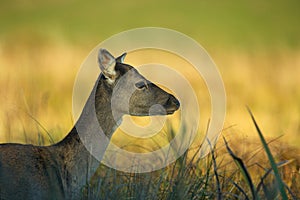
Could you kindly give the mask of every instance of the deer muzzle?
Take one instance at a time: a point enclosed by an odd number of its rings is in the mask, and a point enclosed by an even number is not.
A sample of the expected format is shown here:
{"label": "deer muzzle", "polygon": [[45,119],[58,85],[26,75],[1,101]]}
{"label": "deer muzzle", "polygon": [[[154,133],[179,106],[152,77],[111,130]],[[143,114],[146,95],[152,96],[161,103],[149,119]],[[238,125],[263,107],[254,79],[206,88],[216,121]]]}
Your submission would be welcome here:
{"label": "deer muzzle", "polygon": [[172,95],[171,94],[167,101],[165,105],[164,106],[165,110],[166,108],[166,113],[168,114],[172,114],[177,110],[178,110],[180,106],[180,102]]}

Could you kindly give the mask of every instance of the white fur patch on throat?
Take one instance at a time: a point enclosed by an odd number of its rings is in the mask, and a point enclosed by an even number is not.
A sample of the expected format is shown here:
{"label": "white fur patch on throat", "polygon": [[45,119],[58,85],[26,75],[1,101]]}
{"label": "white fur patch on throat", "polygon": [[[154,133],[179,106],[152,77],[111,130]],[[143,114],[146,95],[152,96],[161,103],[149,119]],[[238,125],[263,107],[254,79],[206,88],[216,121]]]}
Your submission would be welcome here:
{"label": "white fur patch on throat", "polygon": [[103,74],[105,78],[105,82],[106,80],[108,84],[113,84],[115,81],[115,79],[110,78],[104,74]]}
{"label": "white fur patch on throat", "polygon": [[110,84],[112,84],[116,81],[113,79],[111,79],[107,77],[107,82]]}

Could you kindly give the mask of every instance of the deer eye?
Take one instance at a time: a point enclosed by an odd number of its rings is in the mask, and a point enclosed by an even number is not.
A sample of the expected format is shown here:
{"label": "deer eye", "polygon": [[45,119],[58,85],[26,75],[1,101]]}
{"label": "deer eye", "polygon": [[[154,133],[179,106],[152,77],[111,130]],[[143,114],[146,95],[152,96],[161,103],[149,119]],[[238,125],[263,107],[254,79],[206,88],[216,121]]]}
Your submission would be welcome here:
{"label": "deer eye", "polygon": [[138,89],[143,89],[148,88],[148,86],[146,82],[147,81],[140,81],[136,83],[135,82],[135,87]]}

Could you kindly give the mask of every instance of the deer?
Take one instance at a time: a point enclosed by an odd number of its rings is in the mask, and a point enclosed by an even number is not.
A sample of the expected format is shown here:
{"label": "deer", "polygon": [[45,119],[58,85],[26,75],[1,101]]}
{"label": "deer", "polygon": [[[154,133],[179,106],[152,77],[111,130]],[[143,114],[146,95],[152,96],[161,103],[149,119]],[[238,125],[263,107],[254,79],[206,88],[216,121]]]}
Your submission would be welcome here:
{"label": "deer", "polygon": [[[30,144],[24,144],[8,143],[0,144],[0,199],[80,199],[82,194],[82,189],[89,181],[101,163],[101,160],[94,157],[89,146],[84,144],[83,140],[89,142],[94,140],[98,130],[92,127],[100,126],[104,136],[109,142],[113,134],[120,124],[123,116],[127,115],[138,116],[161,115],[171,115],[180,108],[180,101],[173,95],[167,92],[141,75],[136,68],[128,64],[124,63],[126,53],[116,58],[107,50],[100,48],[97,57],[100,73],[77,121],[69,133],[60,141],[54,144],[46,146],[37,146]],[[156,109],[156,111],[148,112],[153,105],[160,105],[161,109]],[[101,148],[104,153],[108,145],[103,145]],[[118,86],[118,95],[112,95]],[[130,93],[130,98],[122,98]],[[122,84],[117,83],[123,79]]]}

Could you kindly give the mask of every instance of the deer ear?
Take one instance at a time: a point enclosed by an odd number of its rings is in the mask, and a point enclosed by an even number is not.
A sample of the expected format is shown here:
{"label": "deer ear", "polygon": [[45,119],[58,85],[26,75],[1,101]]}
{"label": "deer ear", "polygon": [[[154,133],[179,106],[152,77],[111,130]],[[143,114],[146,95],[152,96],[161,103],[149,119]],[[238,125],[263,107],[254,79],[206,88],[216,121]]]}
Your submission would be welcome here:
{"label": "deer ear", "polygon": [[115,68],[116,63],[116,59],[105,49],[100,49],[98,55],[98,63],[101,70],[105,77],[111,79],[111,81],[113,81],[115,77],[116,73]]}
{"label": "deer ear", "polygon": [[125,58],[127,54],[128,53],[123,53],[122,55],[116,58],[116,62],[123,63]]}

